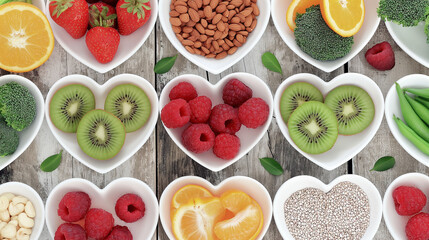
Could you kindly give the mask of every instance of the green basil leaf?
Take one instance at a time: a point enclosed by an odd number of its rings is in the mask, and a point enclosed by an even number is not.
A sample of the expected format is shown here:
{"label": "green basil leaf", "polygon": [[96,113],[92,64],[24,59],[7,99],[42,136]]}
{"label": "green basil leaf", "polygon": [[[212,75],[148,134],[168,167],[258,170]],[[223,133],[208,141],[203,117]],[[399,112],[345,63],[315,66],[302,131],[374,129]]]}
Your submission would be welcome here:
{"label": "green basil leaf", "polygon": [[374,165],[374,167],[369,171],[379,171],[379,172],[388,170],[389,169],[393,168],[393,167],[395,164],[395,159],[391,156],[387,156],[380,158]]}
{"label": "green basil leaf", "polygon": [[62,154],[63,150],[61,150],[60,153],[53,155],[45,159],[40,166],[40,169],[45,172],[51,172],[58,168],[61,162],[62,158]]}
{"label": "green basil leaf", "polygon": [[158,74],[163,74],[169,71],[170,71],[174,64],[176,60],[177,56],[176,54],[175,56],[171,57],[167,57],[162,59],[157,62],[154,68],[154,72]]}
{"label": "green basil leaf", "polygon": [[271,174],[277,176],[282,175],[284,171],[282,167],[275,159],[271,158],[260,158],[261,165]]}
{"label": "green basil leaf", "polygon": [[262,56],[262,62],[265,67],[270,70],[274,72],[278,72],[278,73],[282,74],[282,69],[279,63],[279,62],[273,53],[269,52],[265,52]]}

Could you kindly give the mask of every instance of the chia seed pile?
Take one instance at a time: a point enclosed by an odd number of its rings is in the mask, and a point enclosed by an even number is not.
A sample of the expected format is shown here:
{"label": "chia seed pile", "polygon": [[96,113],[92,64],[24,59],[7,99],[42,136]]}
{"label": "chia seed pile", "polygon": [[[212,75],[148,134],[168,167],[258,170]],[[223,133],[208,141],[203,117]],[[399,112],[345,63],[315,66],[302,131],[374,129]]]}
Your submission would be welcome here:
{"label": "chia seed pile", "polygon": [[327,193],[315,188],[306,188],[292,194],[286,201],[284,205],[285,220],[289,231],[296,240],[339,240],[357,240],[362,238],[368,227],[370,222],[370,209],[368,196],[359,186],[353,183],[345,181],[336,185]]}

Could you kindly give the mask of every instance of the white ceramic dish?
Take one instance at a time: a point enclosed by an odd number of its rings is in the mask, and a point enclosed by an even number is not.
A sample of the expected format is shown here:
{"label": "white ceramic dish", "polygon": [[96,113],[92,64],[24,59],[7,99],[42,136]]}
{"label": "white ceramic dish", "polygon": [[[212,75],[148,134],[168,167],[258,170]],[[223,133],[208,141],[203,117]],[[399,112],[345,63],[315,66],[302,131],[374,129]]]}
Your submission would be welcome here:
{"label": "white ceramic dish", "polygon": [[20,141],[18,147],[15,152],[11,155],[3,157],[0,157],[0,170],[6,167],[22,154],[29,146],[31,144],[38,133],[43,122],[44,114],[44,101],[43,96],[39,89],[33,82],[28,79],[21,76],[15,75],[5,75],[0,77],[0,86],[5,84],[9,82],[16,82],[23,86],[27,88],[34,97],[36,102],[36,115],[34,120],[31,125],[19,133],[19,139]]}
{"label": "white ceramic dish", "polygon": [[[386,96],[385,105],[385,114],[388,125],[390,130],[392,134],[398,142],[410,155],[423,164],[429,167],[429,156],[420,151],[417,147],[406,138],[402,135],[393,119],[393,115],[395,115],[404,121],[404,119],[400,107],[399,99],[397,95],[396,89],[394,84],[390,89]],[[417,74],[412,74],[402,78],[397,81],[402,88],[408,87],[417,88],[429,88],[429,76],[425,75]]]}
{"label": "white ceramic dish", "polygon": [[189,53],[180,42],[173,31],[169,19],[170,6],[171,0],[160,0],[159,5],[159,17],[162,28],[167,37],[172,44],[183,56],[196,65],[213,74],[219,74],[232,66],[239,61],[251,51],[260,39],[265,31],[269,21],[270,11],[270,0],[258,0],[257,5],[260,11],[260,15],[257,18],[257,24],[253,32],[250,33],[245,44],[241,47],[239,47],[235,53],[220,60],[217,60],[213,58],[208,58],[195,54]]}
{"label": "white ceramic dish", "polygon": [[288,7],[293,0],[272,0],[271,13],[274,24],[279,34],[290,49],[307,62],[320,69],[326,72],[331,72],[340,67],[350,60],[362,50],[372,37],[378,27],[380,20],[377,15],[376,8],[377,10],[379,0],[375,0],[365,1],[365,17],[364,22],[359,32],[354,37],[354,43],[351,52],[342,58],[332,61],[320,61],[313,58],[308,55],[301,50],[296,43],[293,31],[288,26],[286,20],[286,14]]}
{"label": "white ceramic dish", "polygon": [[241,145],[239,152],[235,158],[231,160],[224,160],[215,156],[212,150],[203,153],[197,154],[187,150],[183,145],[181,141],[182,132],[190,125],[188,124],[183,127],[174,129],[165,128],[167,132],[176,144],[190,157],[203,166],[215,172],[219,171],[236,162],[251,150],[256,145],[266,132],[272,120],[273,108],[273,103],[271,91],[264,81],[254,75],[247,73],[234,73],[226,76],[213,85],[205,79],[199,76],[189,74],[179,76],[169,81],[163,89],[160,96],[159,107],[160,112],[165,105],[170,102],[169,95],[171,89],[179,83],[185,81],[191,83],[196,89],[199,96],[206,96],[211,99],[213,107],[219,104],[223,104],[222,95],[222,89],[227,82],[232,79],[238,79],[252,89],[253,93],[253,97],[259,97],[266,101],[270,109],[269,116],[265,124],[255,129],[250,129],[243,126],[241,128],[236,134],[240,139]]}
{"label": "white ceramic dish", "polygon": [[158,4],[157,0],[150,0],[151,7],[152,9],[150,18],[143,26],[133,33],[127,36],[122,36],[121,34],[120,43],[117,52],[114,58],[111,62],[104,64],[98,62],[88,49],[85,41],[86,35],[79,39],[72,38],[64,29],[54,22],[49,13],[49,5],[50,1],[46,2],[45,13],[51,25],[55,38],[66,51],[76,59],[85,65],[100,73],[105,73],[117,67],[131,57],[143,44],[149,36],[153,29],[154,28],[158,13]]}
{"label": "white ceramic dish", "polygon": [[31,187],[23,183],[17,182],[8,182],[0,185],[0,195],[6,193],[13,193],[14,195],[18,195],[23,196],[29,200],[33,205],[36,211],[36,215],[34,219],[35,223],[30,236],[30,240],[38,240],[44,227],[45,217],[44,218],[45,212],[44,205],[42,200],[38,193]]}
{"label": "white ceramic dish", "polygon": [[[315,75],[302,73],[294,75],[286,79],[279,87],[276,92],[274,99],[274,109],[275,117],[281,131],[290,144],[299,152],[308,159],[318,165],[327,170],[332,170],[336,168],[349,160],[361,151],[372,139],[378,130],[382,121],[384,109],[384,99],[381,91],[375,82],[369,78],[361,74],[353,73],[348,73],[340,75],[333,79],[329,82],[325,82]],[[363,131],[361,133],[350,136],[339,135],[334,147],[325,153],[315,155],[306,153],[299,149],[289,136],[287,125],[283,120],[280,113],[280,102],[281,96],[286,88],[290,85],[297,82],[306,82],[311,84],[318,88],[325,97],[330,90],[342,85],[354,85],[366,90],[374,102],[375,108],[375,114],[374,119],[370,125]]]}
{"label": "white ceramic dish", "polygon": [[264,223],[260,233],[256,240],[262,240],[270,225],[272,217],[272,204],[270,195],[264,186],[257,181],[251,178],[243,176],[236,176],[228,178],[215,187],[209,182],[202,178],[194,176],[186,176],[177,179],[170,183],[165,189],[160,198],[160,219],[163,227],[169,239],[174,240],[175,238],[172,231],[170,211],[171,201],[175,193],[181,188],[187,185],[192,184],[201,186],[209,190],[213,195],[218,196],[229,190],[241,190],[258,202],[262,210],[264,218]]}
{"label": "white ceramic dish", "polygon": [[[97,84],[94,80],[86,76],[80,75],[69,75],[59,80],[51,87],[46,99],[46,109],[45,114],[48,125],[53,134],[65,150],[69,152],[72,156],[88,167],[100,173],[107,173],[126,161],[140,149],[151,135],[155,127],[158,116],[158,104],[157,93],[151,84],[143,78],[136,75],[128,74],[121,74],[109,79],[105,84],[101,85]],[[72,84],[81,84],[87,86],[94,94],[96,102],[96,109],[104,109],[104,102],[110,90],[119,85],[124,84],[133,84],[141,88],[147,95],[151,103],[151,114],[145,125],[137,131],[131,133],[127,133],[125,142],[121,151],[113,158],[108,160],[102,161],[92,158],[85,154],[78,145],[75,133],[65,133],[55,127],[52,122],[49,115],[49,104],[55,92],[65,86]]]}
{"label": "white ceramic dish", "polygon": [[[407,239],[405,228],[408,221],[411,217],[407,216],[402,216],[398,215],[396,211],[395,206],[393,199],[392,194],[395,189],[400,186],[409,186],[418,188],[423,191],[426,196],[429,196],[429,176],[419,173],[407,173],[397,178],[390,184],[385,193],[383,201],[383,214],[386,225],[390,233],[395,240],[400,240]],[[429,213],[429,203],[423,208],[422,212]]]}
{"label": "white ceramic dish", "polygon": [[[63,181],[52,190],[47,199],[46,204],[46,222],[50,235],[53,237],[59,225],[65,222],[58,216],[57,212],[59,203],[65,194],[72,191],[81,191],[87,193],[91,199],[91,208],[101,208],[112,214],[115,221],[115,225],[127,226],[131,232],[134,239],[145,240],[151,239],[156,229],[159,214],[157,198],[151,188],[143,182],[134,178],[120,178],[113,181],[103,189],[100,189],[92,183],[86,180],[78,178],[74,178]],[[115,206],[117,199],[123,195],[128,193],[132,193],[140,196],[145,204],[145,214],[143,218],[133,223],[127,223],[119,219],[115,212]]]}
{"label": "white ceramic dish", "polygon": [[367,240],[373,239],[373,238],[377,231],[382,217],[382,202],[380,194],[375,186],[370,181],[363,177],[356,175],[344,175],[337,178],[327,185],[316,178],[309,176],[298,176],[290,179],[283,184],[276,193],[273,204],[274,218],[277,227],[283,238],[284,239],[293,239],[287,227],[284,214],[284,202],[295,192],[307,188],[316,188],[326,192],[330,191],[335,185],[341,182],[348,181],[358,185],[368,196],[370,207],[370,223],[362,239]]}
{"label": "white ceramic dish", "polygon": [[44,0],[33,0],[32,3],[32,4],[38,8],[44,13],[45,13],[45,4]]}

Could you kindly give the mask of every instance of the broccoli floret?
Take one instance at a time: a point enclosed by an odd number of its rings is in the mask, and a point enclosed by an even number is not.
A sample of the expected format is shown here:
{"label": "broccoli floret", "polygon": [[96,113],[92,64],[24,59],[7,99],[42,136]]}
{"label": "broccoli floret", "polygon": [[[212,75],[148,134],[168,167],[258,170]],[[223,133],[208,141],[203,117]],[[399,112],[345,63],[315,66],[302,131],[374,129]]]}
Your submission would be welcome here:
{"label": "broccoli floret", "polygon": [[0,86],[0,113],[3,117],[9,126],[18,131],[21,131],[30,125],[34,119],[36,115],[36,103],[34,98],[28,89],[18,83],[12,82],[7,83],[7,84]]}
{"label": "broccoli floret", "polygon": [[426,21],[426,12],[429,8],[429,0],[380,0],[378,9],[377,10],[378,15],[382,20],[394,22],[401,25],[405,27],[416,26],[421,22]]}
{"label": "broccoli floret", "polygon": [[322,16],[319,5],[307,8],[305,14],[297,14],[296,21],[296,26],[294,33],[297,45],[306,53],[315,59],[323,61],[331,61],[345,56],[350,52],[354,42],[352,37],[343,37],[334,32],[325,22]]}
{"label": "broccoli floret", "polygon": [[7,156],[13,154],[16,150],[19,144],[19,139],[18,132],[12,128],[8,126],[7,126],[6,122],[2,119],[0,119],[0,156]]}

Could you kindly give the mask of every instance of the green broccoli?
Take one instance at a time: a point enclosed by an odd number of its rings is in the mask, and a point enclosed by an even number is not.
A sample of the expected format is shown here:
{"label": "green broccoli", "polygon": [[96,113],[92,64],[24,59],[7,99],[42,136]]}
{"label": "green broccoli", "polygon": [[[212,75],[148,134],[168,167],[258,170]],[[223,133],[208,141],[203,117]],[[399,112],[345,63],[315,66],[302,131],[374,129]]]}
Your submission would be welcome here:
{"label": "green broccoli", "polygon": [[16,150],[19,144],[19,139],[18,132],[12,128],[8,126],[7,126],[6,122],[2,119],[0,119],[0,156],[7,156],[13,154]]}
{"label": "green broccoli", "polygon": [[421,22],[424,22],[426,19],[426,12],[429,8],[429,0],[380,0],[378,9],[377,10],[378,15],[382,20],[394,22],[401,25],[405,27],[416,26]]}
{"label": "green broccoli", "polygon": [[7,83],[7,84],[0,86],[0,113],[3,117],[9,126],[18,131],[21,131],[30,125],[34,119],[36,115],[36,103],[34,98],[28,89],[18,83],[12,82]]}
{"label": "green broccoli", "polygon": [[296,21],[296,26],[294,33],[297,45],[306,53],[315,59],[323,61],[331,61],[345,56],[350,52],[354,42],[352,37],[343,37],[334,32],[325,22],[322,16],[319,5],[307,8],[305,14],[297,14]]}

